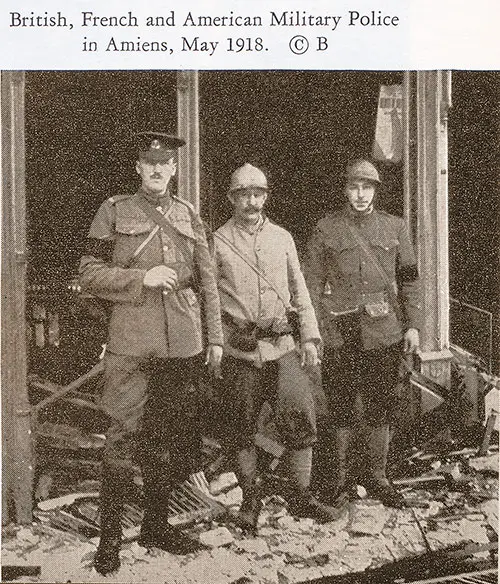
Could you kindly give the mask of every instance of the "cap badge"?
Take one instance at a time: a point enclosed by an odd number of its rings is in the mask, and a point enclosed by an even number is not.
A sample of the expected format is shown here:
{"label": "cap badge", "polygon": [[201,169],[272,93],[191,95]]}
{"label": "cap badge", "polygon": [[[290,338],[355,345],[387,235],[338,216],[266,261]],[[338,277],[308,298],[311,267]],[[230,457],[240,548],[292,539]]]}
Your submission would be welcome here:
{"label": "cap badge", "polygon": [[154,139],[151,144],[151,149],[159,150],[161,147],[161,146],[160,142],[156,139]]}

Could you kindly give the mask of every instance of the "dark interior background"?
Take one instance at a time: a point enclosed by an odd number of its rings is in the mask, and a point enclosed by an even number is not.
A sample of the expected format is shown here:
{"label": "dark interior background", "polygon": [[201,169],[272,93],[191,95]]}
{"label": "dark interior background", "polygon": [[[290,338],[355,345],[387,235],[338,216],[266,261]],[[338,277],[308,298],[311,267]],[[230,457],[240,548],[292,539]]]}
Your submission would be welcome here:
{"label": "dark interior background", "polygon": [[127,193],[137,185],[132,137],[135,132],[176,122],[176,74],[172,72],[99,72],[29,72],[26,77],[26,167],[29,264],[29,280],[34,281],[52,282],[68,281],[75,273],[91,220],[99,205],[109,196]]}
{"label": "dark interior background", "polygon": [[[343,170],[351,158],[370,154],[374,135],[379,85],[401,83],[402,72],[303,71],[235,72],[200,72],[201,174],[202,212],[213,228],[219,225],[229,216],[230,208],[225,197],[231,171],[247,161],[267,171],[273,191],[268,203],[268,215],[294,233],[300,251],[318,217],[342,204]],[[112,195],[131,192],[138,186],[132,137],[135,131],[154,129],[176,131],[176,72],[161,71],[100,71],[96,72],[29,72],[26,76],[26,159],[29,284],[67,282],[75,274],[90,222],[101,201]],[[495,359],[498,359],[499,269],[500,238],[498,72],[454,72],[453,77],[453,106],[449,116],[450,274],[452,296],[493,313],[495,320]],[[400,165],[379,165],[385,184],[380,203],[390,212],[402,213],[402,177]]]}
{"label": "dark interior background", "polygon": [[[500,149],[500,74],[496,72],[466,72],[458,71],[453,73],[452,92],[453,105],[449,114],[449,223],[450,245],[450,294],[457,302],[451,302],[451,338],[458,344],[490,360],[493,371],[500,372]],[[490,335],[488,315],[458,303],[467,303],[492,314],[492,339]]]}
{"label": "dark interior background", "polygon": [[[243,163],[248,162],[265,170],[271,185],[271,195],[266,206],[269,216],[291,231],[301,249],[316,222],[326,212],[344,204],[342,193],[346,163],[354,157],[370,155],[374,137],[380,84],[390,85],[402,82],[402,73],[394,72],[309,71],[233,72],[201,72],[200,79],[201,155],[204,192],[204,211],[215,227],[231,214],[226,195],[231,172]],[[382,202],[389,211],[398,212],[402,210],[401,170],[399,165],[389,164],[380,168],[385,181]]]}

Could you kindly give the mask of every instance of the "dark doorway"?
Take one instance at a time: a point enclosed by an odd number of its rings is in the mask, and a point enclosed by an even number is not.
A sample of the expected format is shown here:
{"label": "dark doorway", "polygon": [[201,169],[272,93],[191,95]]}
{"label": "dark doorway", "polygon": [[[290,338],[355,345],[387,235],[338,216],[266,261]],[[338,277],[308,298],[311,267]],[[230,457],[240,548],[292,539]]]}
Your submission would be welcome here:
{"label": "dark doorway", "polygon": [[109,196],[132,192],[138,185],[134,167],[135,155],[131,138],[135,132],[158,127],[175,130],[177,122],[176,99],[176,72],[83,71],[79,72],[29,72],[26,76],[26,164],[29,276],[29,282],[51,283],[68,281],[74,274],[92,218],[99,205]]}
{"label": "dark doorway", "polygon": [[[301,247],[316,221],[328,211],[343,204],[342,190],[346,163],[355,156],[370,156],[373,142],[380,85],[402,83],[402,72],[305,71],[233,72],[200,72],[200,95],[202,194],[204,207],[214,226],[220,225],[228,216],[229,206],[225,197],[231,172],[246,161],[265,170],[270,180],[273,193],[268,202],[269,216],[292,232]],[[386,184],[382,203],[389,211],[401,213],[403,201],[400,165],[380,165]]]}
{"label": "dark doorway", "polygon": [[496,72],[458,72],[453,72],[453,106],[450,111],[449,122],[449,204],[450,248],[450,294],[454,300],[451,306],[451,340],[477,355],[497,373],[500,369],[500,163],[498,146],[500,135],[499,97],[500,93],[500,74]]}

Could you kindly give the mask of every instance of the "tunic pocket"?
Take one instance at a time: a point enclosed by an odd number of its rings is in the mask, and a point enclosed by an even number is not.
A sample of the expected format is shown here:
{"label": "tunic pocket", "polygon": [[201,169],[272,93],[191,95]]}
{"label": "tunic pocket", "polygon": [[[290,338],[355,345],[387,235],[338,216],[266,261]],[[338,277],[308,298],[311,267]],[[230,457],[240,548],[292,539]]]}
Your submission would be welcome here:
{"label": "tunic pocket", "polygon": [[137,217],[127,216],[117,216],[115,229],[118,233],[128,235],[139,235],[151,231],[153,226],[151,222],[147,221],[140,221]]}

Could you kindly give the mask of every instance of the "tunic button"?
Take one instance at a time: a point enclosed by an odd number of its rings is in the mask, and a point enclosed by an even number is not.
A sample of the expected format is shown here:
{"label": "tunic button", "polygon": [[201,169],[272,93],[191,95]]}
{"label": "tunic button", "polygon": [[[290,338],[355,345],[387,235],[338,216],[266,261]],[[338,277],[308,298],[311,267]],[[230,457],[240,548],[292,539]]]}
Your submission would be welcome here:
{"label": "tunic button", "polygon": [[163,246],[163,251],[166,252],[169,250],[169,247],[166,245]]}
{"label": "tunic button", "polygon": [[363,281],[364,286],[365,285],[368,285],[368,281]]}

